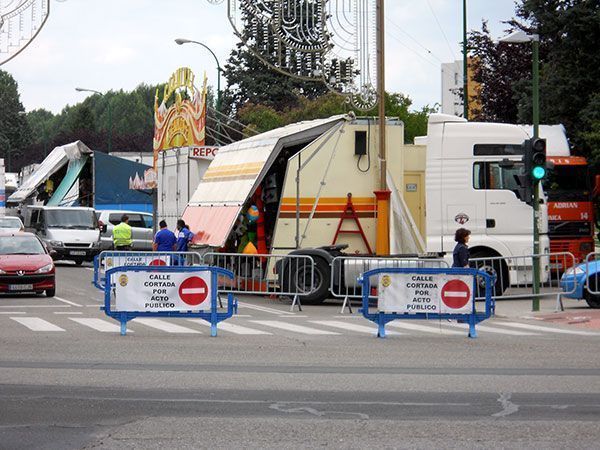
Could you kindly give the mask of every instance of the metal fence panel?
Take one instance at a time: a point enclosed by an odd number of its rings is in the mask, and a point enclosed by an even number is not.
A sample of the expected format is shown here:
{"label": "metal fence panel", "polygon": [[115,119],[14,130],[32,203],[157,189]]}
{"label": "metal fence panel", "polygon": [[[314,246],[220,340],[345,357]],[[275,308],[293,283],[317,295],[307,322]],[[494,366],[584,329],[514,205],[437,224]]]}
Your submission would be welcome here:
{"label": "metal fence panel", "polygon": [[[384,258],[362,257],[343,256],[334,258],[331,264],[330,293],[335,297],[348,299],[349,298],[362,298],[362,286],[359,280],[360,276],[364,273],[371,270],[387,268],[448,268],[448,263],[442,259],[412,258],[398,258],[388,257]],[[376,279],[371,285],[371,287],[377,287]]]}
{"label": "metal fence panel", "polygon": [[287,255],[223,253],[214,252],[203,255],[204,264],[225,269],[231,271],[234,275],[232,280],[224,278],[219,278],[219,291],[240,294],[247,294],[285,296],[295,298],[309,295],[315,291],[317,287],[315,276],[314,261],[312,257],[304,255]]}
{"label": "metal fence panel", "polygon": [[[546,297],[572,293],[577,288],[576,284],[570,292],[562,291],[560,280],[564,270],[575,265],[575,256],[568,252],[558,252],[530,255],[505,257],[473,258],[469,260],[470,267],[478,269],[491,275],[495,280],[492,291],[492,297],[496,299]],[[533,264],[536,259],[540,262],[540,282],[538,294],[532,294],[533,274]],[[483,281],[478,278],[476,297],[479,300],[484,298]]]}
{"label": "metal fence panel", "polygon": [[143,251],[118,251],[108,250],[102,252],[94,258],[94,277],[93,284],[99,289],[104,290],[105,281],[105,273],[109,270],[116,267],[155,266],[177,266],[182,267],[197,266],[202,263],[202,258],[200,254],[196,252],[165,252]]}

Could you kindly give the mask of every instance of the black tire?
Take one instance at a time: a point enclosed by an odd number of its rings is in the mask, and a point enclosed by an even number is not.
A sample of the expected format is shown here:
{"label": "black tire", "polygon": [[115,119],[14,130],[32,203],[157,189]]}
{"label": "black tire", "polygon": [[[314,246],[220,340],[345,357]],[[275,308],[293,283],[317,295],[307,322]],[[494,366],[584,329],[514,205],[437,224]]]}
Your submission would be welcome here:
{"label": "black tire", "polygon": [[[485,272],[495,277],[495,282],[492,288],[492,296],[501,296],[508,287],[509,285],[509,280],[508,269],[505,261],[499,260],[493,260],[491,261],[474,261],[470,263],[470,267],[476,268]],[[482,277],[478,277],[477,282],[477,288],[476,297],[485,297],[485,282]],[[491,256],[490,254],[476,252],[470,256],[472,259],[483,258],[492,258],[498,255]]]}
{"label": "black tire", "polygon": [[50,289],[45,290],[47,298],[48,297],[54,297],[56,292],[56,289],[54,288]]}
{"label": "black tire", "polygon": [[[585,288],[584,294],[584,298],[590,308],[596,309],[600,309],[600,294],[595,294],[591,293]],[[595,275],[589,278],[589,286],[591,290],[596,292],[600,292],[600,275]]]}
{"label": "black tire", "polygon": [[78,259],[74,260],[74,261],[77,266],[81,266],[83,262],[83,260],[79,259]]}
{"label": "black tire", "polygon": [[[302,304],[314,305],[321,304],[328,298],[329,287],[330,283],[330,271],[329,266],[325,260],[318,258],[314,258],[315,263],[312,272],[314,279],[313,283],[315,288],[311,294],[299,296]],[[311,271],[310,267],[292,260],[289,266],[282,275],[282,285],[288,289],[288,292],[304,292],[313,284],[307,279],[311,276]]]}

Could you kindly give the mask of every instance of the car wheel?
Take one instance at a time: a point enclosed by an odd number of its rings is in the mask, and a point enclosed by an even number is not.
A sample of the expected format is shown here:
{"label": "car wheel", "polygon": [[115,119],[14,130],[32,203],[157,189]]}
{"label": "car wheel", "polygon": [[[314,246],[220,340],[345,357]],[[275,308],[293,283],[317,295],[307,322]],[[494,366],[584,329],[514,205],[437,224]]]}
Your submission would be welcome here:
{"label": "car wheel", "polygon": [[[329,266],[325,260],[318,258],[314,258],[314,269],[293,260],[289,263],[290,267],[289,272],[287,269],[283,275],[283,284],[288,290],[288,292],[296,292],[300,293],[308,291],[312,287],[314,287],[313,291],[307,295],[300,296],[301,303],[314,305],[323,303],[328,298],[328,294],[330,281],[330,273]],[[309,278],[313,276],[312,282]]]}
{"label": "car wheel", "polygon": [[46,292],[46,296],[49,297],[54,297],[55,295],[56,289],[54,288],[50,289],[47,289]]}
{"label": "car wheel", "polygon": [[595,292],[600,292],[600,275],[596,274],[598,275],[591,276],[588,283],[589,289],[593,292],[589,292],[587,288],[586,288],[584,293],[584,297],[589,307],[595,309],[600,309],[600,294],[592,293]]}
{"label": "car wheel", "polygon": [[[470,266],[489,274],[496,279],[492,289],[492,296],[501,296],[508,287],[509,283],[508,269],[505,261],[501,260],[491,259],[490,260],[476,261],[471,262]],[[485,280],[481,277],[477,277],[477,288],[476,297],[485,297]],[[494,258],[488,254],[475,252],[471,257],[473,259],[477,259]]]}
{"label": "car wheel", "polygon": [[74,260],[74,261],[77,266],[81,266],[83,262],[83,260],[79,259],[78,259]]}

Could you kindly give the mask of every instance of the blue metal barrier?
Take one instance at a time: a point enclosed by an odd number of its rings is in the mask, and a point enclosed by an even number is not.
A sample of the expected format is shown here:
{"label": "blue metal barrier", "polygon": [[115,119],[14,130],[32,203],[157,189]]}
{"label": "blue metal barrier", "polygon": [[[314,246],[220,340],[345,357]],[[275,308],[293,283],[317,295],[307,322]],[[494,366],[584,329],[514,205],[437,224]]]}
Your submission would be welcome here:
{"label": "blue metal barrier", "polygon": [[[385,325],[393,320],[406,319],[421,320],[425,319],[444,320],[456,320],[460,323],[469,323],[469,338],[477,338],[475,325],[491,317],[495,311],[495,302],[492,296],[492,288],[495,278],[488,273],[474,269],[459,268],[379,268],[363,273],[358,279],[362,286],[362,307],[360,311],[364,317],[378,325],[378,337],[385,338]],[[369,313],[369,298],[374,298],[371,294],[371,277],[380,274],[399,274],[472,276],[473,280],[470,292],[472,303],[472,310],[469,314],[445,313],[429,313],[425,312],[415,313],[388,313],[381,311],[374,313]],[[476,312],[475,293],[477,289],[477,277],[485,280],[485,312]]]}
{"label": "blue metal barrier", "polygon": [[[166,317],[201,318],[211,323],[211,336],[216,336],[218,322],[231,318],[237,310],[237,301],[231,292],[227,294],[227,307],[226,312],[218,312],[217,302],[218,298],[218,278],[222,275],[233,280],[233,273],[228,270],[216,267],[200,266],[187,267],[177,266],[123,266],[109,269],[106,274],[104,306],[100,308],[108,316],[120,322],[121,326],[121,336],[126,334],[127,322],[137,317]],[[191,273],[206,272],[211,272],[210,307],[210,311],[193,310],[187,311],[127,311],[111,310],[111,295],[115,289],[113,274],[123,272],[145,272],[168,273],[178,273],[187,272]]]}

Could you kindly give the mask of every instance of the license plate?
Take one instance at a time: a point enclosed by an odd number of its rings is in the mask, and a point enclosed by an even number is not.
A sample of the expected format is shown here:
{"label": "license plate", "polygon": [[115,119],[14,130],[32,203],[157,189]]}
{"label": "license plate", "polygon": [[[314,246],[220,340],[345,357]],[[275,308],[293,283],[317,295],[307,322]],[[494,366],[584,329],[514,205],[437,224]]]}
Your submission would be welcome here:
{"label": "license plate", "polygon": [[9,285],[9,290],[12,291],[28,291],[33,290],[33,285],[31,284],[19,284],[15,285]]}
{"label": "license plate", "polygon": [[69,254],[72,255],[81,256],[85,256],[86,254],[86,252],[84,251],[70,251]]}

